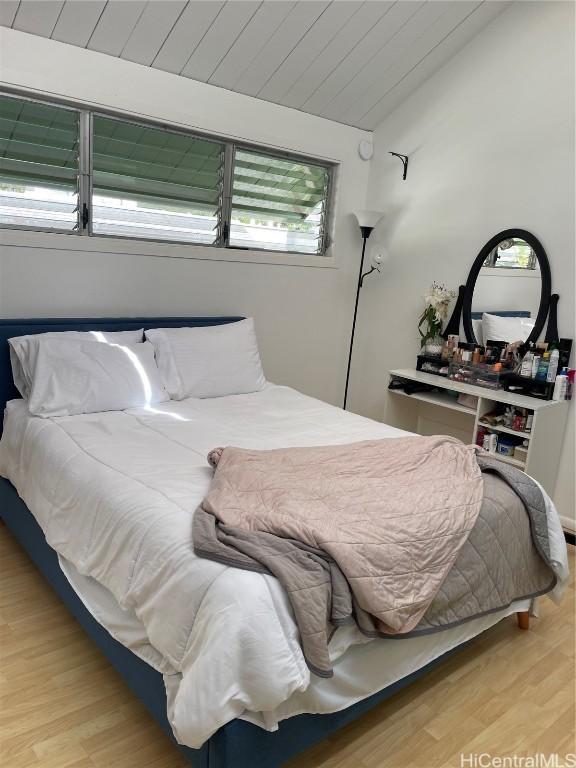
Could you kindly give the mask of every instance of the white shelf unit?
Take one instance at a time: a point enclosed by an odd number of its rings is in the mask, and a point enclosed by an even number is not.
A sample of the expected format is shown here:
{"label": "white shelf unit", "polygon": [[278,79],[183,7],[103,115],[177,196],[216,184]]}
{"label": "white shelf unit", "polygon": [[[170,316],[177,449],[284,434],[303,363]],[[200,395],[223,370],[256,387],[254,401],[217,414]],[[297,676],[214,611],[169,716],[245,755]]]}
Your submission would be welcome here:
{"label": "white shelf unit", "polygon": [[[528,447],[525,461],[497,453],[490,453],[491,457],[520,468],[539,481],[551,496],[554,492],[568,410],[568,402],[545,401],[523,395],[465,384],[413,369],[397,369],[389,371],[390,380],[397,379],[430,385],[438,389],[433,392],[416,392],[410,395],[401,390],[389,390],[388,407],[384,420],[389,424],[421,434],[451,434],[469,443],[475,443],[478,427],[528,440]],[[494,409],[498,404],[522,407],[533,413],[532,429],[528,432],[516,431],[507,427],[493,426],[483,422],[483,416]],[[459,404],[457,398],[460,393],[477,397],[476,407]]]}

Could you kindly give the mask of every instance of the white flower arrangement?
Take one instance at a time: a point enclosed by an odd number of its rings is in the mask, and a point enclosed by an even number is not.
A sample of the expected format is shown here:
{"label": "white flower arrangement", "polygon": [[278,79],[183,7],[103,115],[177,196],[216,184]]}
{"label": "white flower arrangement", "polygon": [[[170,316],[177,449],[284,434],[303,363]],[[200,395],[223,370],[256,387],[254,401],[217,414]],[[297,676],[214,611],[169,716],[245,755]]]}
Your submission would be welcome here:
{"label": "white flower arrangement", "polygon": [[[447,289],[444,284],[433,282],[432,286],[425,292],[424,297],[425,308],[419,320],[418,327],[421,338],[421,347],[423,347],[432,339],[440,335],[442,331],[442,327],[447,318],[450,303],[457,295],[455,291]],[[421,329],[424,324],[425,326],[424,330]]]}

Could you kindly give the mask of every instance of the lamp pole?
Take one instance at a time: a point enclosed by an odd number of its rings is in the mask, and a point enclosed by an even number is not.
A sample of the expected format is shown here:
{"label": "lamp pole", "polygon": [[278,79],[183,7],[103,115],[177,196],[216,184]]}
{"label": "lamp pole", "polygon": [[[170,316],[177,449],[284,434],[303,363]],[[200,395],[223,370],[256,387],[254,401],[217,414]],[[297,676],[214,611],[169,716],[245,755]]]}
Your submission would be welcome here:
{"label": "lamp pole", "polygon": [[363,269],[366,246],[367,239],[368,239],[374,227],[368,226],[360,226],[361,234],[363,240],[362,251],[360,266],[358,277],[356,296],[351,334],[346,378],[343,409],[346,410],[350,374],[357,316],[360,292],[363,282]]}

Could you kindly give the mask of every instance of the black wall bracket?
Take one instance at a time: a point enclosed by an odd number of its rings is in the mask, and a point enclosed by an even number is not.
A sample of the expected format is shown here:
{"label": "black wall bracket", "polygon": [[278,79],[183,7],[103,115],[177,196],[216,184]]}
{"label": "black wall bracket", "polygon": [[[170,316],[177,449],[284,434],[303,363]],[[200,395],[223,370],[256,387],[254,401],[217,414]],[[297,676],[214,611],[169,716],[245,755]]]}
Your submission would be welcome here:
{"label": "black wall bracket", "polygon": [[406,180],[407,176],[408,164],[409,159],[407,155],[402,154],[395,152],[390,152],[388,153],[399,158],[400,158],[403,164],[403,180]]}
{"label": "black wall bracket", "polygon": [[360,276],[360,287],[362,287],[364,282],[364,279],[370,275],[374,272],[376,272],[380,273],[380,271],[379,267],[372,265],[370,269]]}

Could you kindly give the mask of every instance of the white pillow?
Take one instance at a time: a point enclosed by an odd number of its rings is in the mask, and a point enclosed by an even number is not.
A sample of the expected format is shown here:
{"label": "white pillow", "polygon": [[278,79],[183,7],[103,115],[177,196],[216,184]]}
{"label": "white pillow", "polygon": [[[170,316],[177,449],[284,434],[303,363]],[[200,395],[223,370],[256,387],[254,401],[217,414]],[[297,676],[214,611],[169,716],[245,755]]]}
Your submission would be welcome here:
{"label": "white pillow", "polygon": [[483,344],[483,336],[482,319],[472,319],[472,325],[474,334],[477,342],[481,345]]}
{"label": "white pillow", "polygon": [[498,316],[487,313],[483,313],[482,318],[482,333],[485,344],[489,341],[502,341],[510,343],[518,341],[525,342],[535,326],[535,319],[523,317]]}
{"label": "white pillow", "polygon": [[77,331],[59,332],[51,332],[9,338],[10,356],[14,384],[24,399],[29,397],[31,381],[30,369],[31,365],[29,360],[31,344],[36,339],[40,340],[55,339],[71,341],[91,341],[105,343],[114,343],[131,344],[143,342],[143,329],[113,332],[90,331],[84,332]]}
{"label": "white pillow", "polygon": [[266,383],[262,369],[253,320],[249,318],[238,322],[206,327],[164,328],[152,329],[145,332],[146,338],[154,344],[158,366],[166,389],[172,398],[178,400],[188,397],[206,398],[261,391]]}
{"label": "white pillow", "polygon": [[125,344],[96,344],[90,341],[75,341],[52,339],[36,339],[30,342],[31,386],[28,407],[31,414],[44,417],[64,416],[141,407],[168,400],[155,360],[153,346],[149,343]]}

